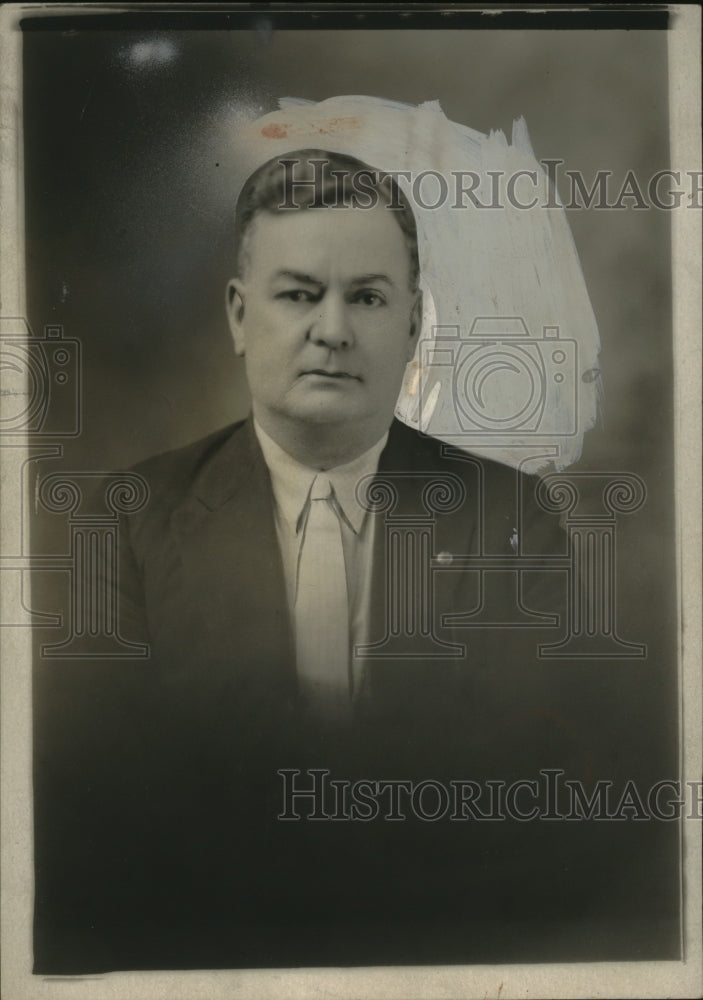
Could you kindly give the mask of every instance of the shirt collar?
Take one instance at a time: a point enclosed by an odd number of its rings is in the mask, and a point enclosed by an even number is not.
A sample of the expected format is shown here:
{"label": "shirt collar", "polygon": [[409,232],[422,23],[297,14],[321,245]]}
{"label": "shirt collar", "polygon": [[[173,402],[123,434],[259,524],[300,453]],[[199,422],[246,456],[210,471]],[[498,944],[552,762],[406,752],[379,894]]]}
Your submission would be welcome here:
{"label": "shirt collar", "polygon": [[[303,465],[294,459],[271,438],[254,419],[254,429],[270,474],[275,500],[282,516],[293,533],[297,532],[300,516],[306,506],[312,483],[319,470]],[[380,456],[389,437],[387,433],[369,449],[351,462],[337,466],[324,472],[331,482],[335,496],[344,516],[356,534],[360,532],[367,509],[357,501],[356,488],[362,477],[375,474]]]}

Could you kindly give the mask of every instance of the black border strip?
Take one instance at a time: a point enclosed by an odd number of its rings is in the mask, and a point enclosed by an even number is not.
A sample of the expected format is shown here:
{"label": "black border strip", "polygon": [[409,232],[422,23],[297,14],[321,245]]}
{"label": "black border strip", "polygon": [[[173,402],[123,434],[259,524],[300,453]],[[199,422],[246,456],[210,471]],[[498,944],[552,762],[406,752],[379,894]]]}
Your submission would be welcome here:
{"label": "black border strip", "polygon": [[41,7],[21,18],[19,24],[23,31],[182,30],[256,30],[264,27],[275,30],[439,30],[444,29],[505,30],[667,30],[670,23],[670,7],[665,4],[619,4],[542,8],[523,5],[508,8],[495,4],[457,8],[432,4],[379,5],[371,7],[367,4],[310,4],[300,7],[289,4],[179,5],[175,8],[127,4],[111,11],[109,6],[95,9],[92,14],[84,13],[80,5],[65,9],[62,14],[46,15]]}

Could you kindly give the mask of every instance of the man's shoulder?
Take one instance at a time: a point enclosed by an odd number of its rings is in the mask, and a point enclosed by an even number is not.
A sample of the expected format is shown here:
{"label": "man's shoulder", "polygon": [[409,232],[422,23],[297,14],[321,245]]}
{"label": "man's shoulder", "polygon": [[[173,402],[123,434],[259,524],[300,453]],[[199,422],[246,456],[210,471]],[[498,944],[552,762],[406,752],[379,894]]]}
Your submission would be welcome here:
{"label": "man's shoulder", "polygon": [[141,461],[133,467],[132,471],[142,475],[154,478],[163,477],[167,478],[179,474],[196,474],[212,455],[218,451],[232,436],[243,431],[247,420],[242,420],[218,429],[203,437],[182,446],[152,455]]}
{"label": "man's shoulder", "polygon": [[[521,533],[529,549],[534,552],[563,554],[566,538],[559,524],[559,516],[546,510],[539,497],[540,475],[523,471],[512,465],[462,449],[426,435],[396,421],[389,436],[388,454],[379,466],[379,475],[389,474],[389,479],[399,473],[402,481],[404,477],[421,477],[420,490],[431,485],[433,480],[438,489],[436,493],[425,492],[428,502],[436,503],[439,510],[453,509],[452,497],[462,493],[465,499],[458,507],[460,517],[473,510],[481,523],[487,551],[503,551],[510,537]],[[451,486],[458,478],[462,483],[457,492]]]}
{"label": "man's shoulder", "polygon": [[478,476],[482,481],[508,485],[520,482],[527,486],[536,484],[540,477],[517,469],[512,465],[472,452],[423,433],[395,419],[389,435],[387,461],[381,465],[411,472],[452,472],[465,478]]}
{"label": "man's shoulder", "polygon": [[[152,511],[173,509],[191,490],[193,486],[226,449],[238,444],[240,449],[246,448],[247,440],[246,430],[247,420],[242,420],[219,429],[189,444],[151,456],[132,467],[130,471],[137,474],[145,481],[149,496],[148,510]],[[236,462],[232,463],[231,474],[236,477],[238,471]]]}

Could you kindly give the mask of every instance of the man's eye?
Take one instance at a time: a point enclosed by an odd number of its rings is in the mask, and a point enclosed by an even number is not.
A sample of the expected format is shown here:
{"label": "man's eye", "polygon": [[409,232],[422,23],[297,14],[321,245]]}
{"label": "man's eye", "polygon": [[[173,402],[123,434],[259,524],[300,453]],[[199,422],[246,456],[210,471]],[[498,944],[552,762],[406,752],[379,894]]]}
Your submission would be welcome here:
{"label": "man's eye", "polygon": [[369,307],[377,307],[385,305],[385,298],[379,293],[372,290],[363,290],[356,294],[353,301],[362,305]]}
{"label": "man's eye", "polygon": [[302,289],[291,289],[280,292],[276,296],[277,299],[284,299],[296,303],[311,302],[315,301],[316,297],[315,293]]}

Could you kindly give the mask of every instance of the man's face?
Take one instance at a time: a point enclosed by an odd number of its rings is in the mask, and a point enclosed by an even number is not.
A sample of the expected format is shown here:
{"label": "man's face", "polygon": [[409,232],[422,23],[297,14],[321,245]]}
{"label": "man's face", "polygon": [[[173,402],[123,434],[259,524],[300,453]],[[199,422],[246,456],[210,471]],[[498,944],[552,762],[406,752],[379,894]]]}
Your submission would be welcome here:
{"label": "man's face", "polygon": [[405,367],[413,354],[419,328],[419,296],[410,289],[410,256],[401,230],[390,210],[380,205],[370,210],[355,208],[296,210],[275,215],[263,212],[256,216],[247,234],[245,274],[228,285],[228,314],[237,352],[244,353],[254,412],[265,428],[278,421],[323,425],[363,424],[366,432],[383,434],[391,422]]}

